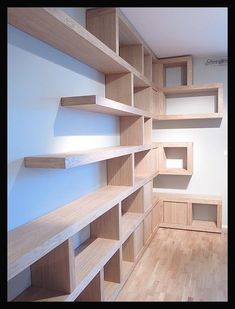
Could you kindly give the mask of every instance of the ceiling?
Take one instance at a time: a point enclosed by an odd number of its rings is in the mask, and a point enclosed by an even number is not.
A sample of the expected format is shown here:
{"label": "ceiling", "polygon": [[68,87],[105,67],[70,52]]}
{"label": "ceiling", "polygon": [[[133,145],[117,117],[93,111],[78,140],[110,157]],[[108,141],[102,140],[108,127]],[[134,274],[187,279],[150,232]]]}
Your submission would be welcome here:
{"label": "ceiling", "polygon": [[148,8],[141,7],[139,8],[134,7],[126,8],[120,8],[122,12],[136,29],[141,36],[148,45],[159,58],[183,55],[202,56],[227,56],[227,8],[169,8],[146,7]]}

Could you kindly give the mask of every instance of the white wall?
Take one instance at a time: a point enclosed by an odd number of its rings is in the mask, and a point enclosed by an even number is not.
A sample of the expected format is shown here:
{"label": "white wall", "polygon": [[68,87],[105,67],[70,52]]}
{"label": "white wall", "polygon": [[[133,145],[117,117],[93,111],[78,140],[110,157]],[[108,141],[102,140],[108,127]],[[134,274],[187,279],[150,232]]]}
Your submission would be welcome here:
{"label": "white wall", "polygon": [[[193,83],[198,84],[220,82],[224,84],[224,116],[222,122],[216,120],[172,121],[154,123],[153,140],[158,142],[163,141],[172,141],[193,142],[193,167],[194,169],[192,177],[186,176],[166,176],[162,175],[157,177],[154,182],[154,186],[159,192],[169,191],[183,193],[218,195],[222,195],[223,207],[223,218],[222,219],[223,225],[227,225],[227,157],[224,153],[227,149],[227,65],[205,65],[207,58],[193,58]],[[200,110],[206,112],[213,107],[213,98],[201,96],[197,98],[183,98],[169,99],[170,103],[168,107],[169,112],[174,113],[184,113],[186,108],[189,110],[193,107],[192,113]],[[177,70],[172,70],[172,72],[168,71],[167,84],[172,85],[179,82],[176,76],[180,72]]]}

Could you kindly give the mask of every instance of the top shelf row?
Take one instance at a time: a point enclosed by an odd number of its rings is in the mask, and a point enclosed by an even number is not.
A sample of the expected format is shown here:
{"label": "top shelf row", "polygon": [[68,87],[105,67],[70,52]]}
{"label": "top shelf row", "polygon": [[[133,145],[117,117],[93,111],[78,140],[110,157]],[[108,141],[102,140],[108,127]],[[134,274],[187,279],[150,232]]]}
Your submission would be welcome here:
{"label": "top shelf row", "polygon": [[169,67],[181,67],[182,74],[181,75],[182,85],[192,85],[192,56],[158,59],[140,36],[123,15],[118,8],[100,8],[87,10],[86,15],[86,29],[61,10],[54,8],[31,8],[19,7],[17,8],[8,8],[8,23],[49,44],[105,74],[122,73],[133,72],[135,85],[138,87],[153,87],[156,91],[166,86],[165,80],[166,70]]}

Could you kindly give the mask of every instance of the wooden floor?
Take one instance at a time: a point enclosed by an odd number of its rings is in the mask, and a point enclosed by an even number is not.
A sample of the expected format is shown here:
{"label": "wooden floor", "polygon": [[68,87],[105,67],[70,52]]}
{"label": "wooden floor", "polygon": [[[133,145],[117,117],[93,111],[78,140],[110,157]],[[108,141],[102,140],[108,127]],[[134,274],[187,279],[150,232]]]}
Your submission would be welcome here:
{"label": "wooden floor", "polygon": [[119,294],[116,301],[227,301],[227,234],[218,234],[160,228],[152,241]]}

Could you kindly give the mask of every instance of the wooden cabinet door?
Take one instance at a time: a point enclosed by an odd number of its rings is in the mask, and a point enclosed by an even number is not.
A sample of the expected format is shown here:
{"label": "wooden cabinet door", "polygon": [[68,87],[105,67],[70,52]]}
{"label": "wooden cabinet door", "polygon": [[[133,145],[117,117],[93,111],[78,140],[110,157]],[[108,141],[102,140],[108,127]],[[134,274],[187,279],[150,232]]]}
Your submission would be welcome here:
{"label": "wooden cabinet door", "polygon": [[178,224],[183,225],[187,225],[188,223],[188,203],[176,202],[163,202],[163,222],[165,223]]}
{"label": "wooden cabinet door", "polygon": [[162,221],[162,210],[161,203],[163,202],[159,201],[153,208],[152,213],[152,224],[153,230],[159,226],[159,225]]}

